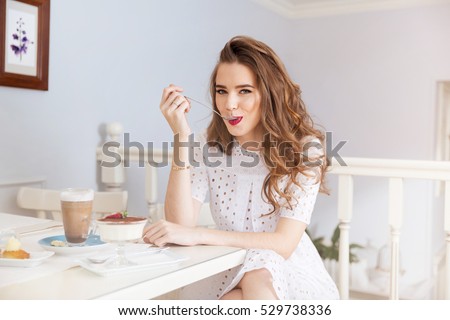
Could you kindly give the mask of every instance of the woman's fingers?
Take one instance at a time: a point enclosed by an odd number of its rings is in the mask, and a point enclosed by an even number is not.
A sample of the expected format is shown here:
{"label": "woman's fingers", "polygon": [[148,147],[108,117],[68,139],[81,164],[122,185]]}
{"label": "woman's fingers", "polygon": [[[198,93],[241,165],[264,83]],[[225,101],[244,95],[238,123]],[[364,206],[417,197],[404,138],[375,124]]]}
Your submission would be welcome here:
{"label": "woman's fingers", "polygon": [[190,104],[188,100],[184,97],[183,97],[184,99],[181,104],[179,104],[177,109],[184,113],[187,112],[189,112],[190,108]]}
{"label": "woman's fingers", "polygon": [[174,100],[179,96],[180,96],[183,89],[179,87],[173,85],[169,85],[169,87],[164,88],[160,104],[160,108],[163,112],[167,110],[171,105]]}
{"label": "woman's fingers", "polygon": [[[184,112],[188,112],[190,109],[190,103],[179,91],[173,90],[168,94],[166,99],[161,103],[160,107],[163,112],[168,113],[181,109],[183,113]],[[169,88],[164,89],[165,90]]]}
{"label": "woman's fingers", "polygon": [[168,110],[172,111],[176,109],[182,102],[183,97],[182,96],[180,93],[176,92],[173,92],[169,97],[166,102],[167,106],[168,106]]}
{"label": "woman's fingers", "polygon": [[158,239],[166,235],[167,232],[165,230],[161,229],[160,229],[150,234],[146,235],[146,238],[150,241],[148,242],[153,243]]}
{"label": "woman's fingers", "polygon": [[159,231],[161,228],[163,221],[166,221],[164,220],[160,220],[156,222],[145,227],[143,232],[144,236],[149,236]]}
{"label": "woman's fingers", "polygon": [[179,93],[175,93],[171,95],[168,100],[169,101],[171,100],[170,104],[168,108],[168,111],[184,110],[189,106],[189,102],[188,101],[184,96]]}
{"label": "woman's fingers", "polygon": [[166,240],[162,240],[167,238],[167,236],[170,232],[169,228],[171,224],[164,220],[161,220],[157,222],[156,223],[149,226],[144,229],[144,241],[150,243],[155,244],[159,246],[161,242],[167,242]]}
{"label": "woman's fingers", "polygon": [[181,245],[194,245],[198,243],[198,236],[193,228],[183,226],[163,220],[161,220],[145,228],[143,234],[144,234],[143,238],[145,242],[154,244],[158,246],[162,246],[171,243]]}
{"label": "woman's fingers", "polygon": [[159,247],[161,247],[166,245],[171,242],[169,241],[167,236],[163,236],[159,238],[155,240],[154,240],[153,244]]}
{"label": "woman's fingers", "polygon": [[174,134],[179,134],[183,136],[187,136],[192,133],[184,113],[189,112],[190,108],[190,103],[184,95],[182,94],[183,90],[182,88],[171,84],[166,88],[163,89],[163,93],[160,105],[160,109],[166,119],[172,130]]}
{"label": "woman's fingers", "polygon": [[160,106],[163,111],[167,110],[173,106],[173,104],[176,104],[176,99],[181,95],[180,93],[176,91],[172,91],[166,98],[162,100]]}
{"label": "woman's fingers", "polygon": [[162,102],[167,100],[170,95],[174,92],[182,92],[183,90],[183,88],[176,86],[172,84],[169,85],[169,86],[163,89],[162,99]]}

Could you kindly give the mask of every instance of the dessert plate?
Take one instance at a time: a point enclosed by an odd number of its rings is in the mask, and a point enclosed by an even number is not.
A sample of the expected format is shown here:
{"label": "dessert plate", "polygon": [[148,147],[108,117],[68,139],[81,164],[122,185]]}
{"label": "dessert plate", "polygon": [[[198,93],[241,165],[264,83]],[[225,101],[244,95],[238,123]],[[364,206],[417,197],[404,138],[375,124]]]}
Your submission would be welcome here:
{"label": "dessert plate", "polygon": [[83,246],[67,246],[67,245],[63,247],[53,246],[51,244],[52,241],[57,240],[61,241],[65,243],[66,239],[64,235],[53,236],[44,238],[38,241],[39,245],[45,249],[63,255],[74,255],[87,253],[97,251],[102,249],[110,245],[110,244],[101,241],[99,236],[95,235],[90,236],[87,240]]}
{"label": "dessert plate", "polygon": [[11,267],[34,267],[39,265],[45,261],[45,260],[54,255],[54,252],[48,251],[40,251],[36,252],[30,252],[30,258],[28,259],[16,259],[4,258],[0,258],[0,266]]}
{"label": "dessert plate", "polygon": [[108,276],[127,273],[137,271],[151,269],[151,268],[166,267],[187,260],[188,257],[175,253],[169,250],[162,250],[158,249],[155,253],[149,252],[150,254],[144,252],[132,253],[128,256],[128,259],[137,264],[129,266],[117,267],[109,266],[107,262],[98,264],[92,262],[87,258],[77,260],[80,266],[100,276]]}

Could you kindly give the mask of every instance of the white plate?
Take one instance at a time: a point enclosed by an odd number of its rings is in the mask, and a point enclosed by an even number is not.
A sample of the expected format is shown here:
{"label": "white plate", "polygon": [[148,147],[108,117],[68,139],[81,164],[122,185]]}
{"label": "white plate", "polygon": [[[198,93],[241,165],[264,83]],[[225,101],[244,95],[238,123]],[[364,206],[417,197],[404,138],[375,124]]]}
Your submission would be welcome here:
{"label": "white plate", "polygon": [[132,272],[142,270],[166,266],[184,261],[189,258],[175,253],[169,250],[158,253],[151,252],[147,253],[143,252],[131,253],[126,257],[131,261],[137,263],[136,265],[120,267],[109,267],[107,262],[100,264],[91,263],[86,257],[77,261],[80,265],[80,266],[96,274],[103,276],[108,276]]}
{"label": "white plate", "polygon": [[54,252],[46,251],[41,251],[37,252],[30,252],[30,258],[28,259],[16,259],[4,258],[0,258],[0,266],[13,267],[34,267],[39,265],[45,261],[45,260],[54,255]]}
{"label": "white plate", "polygon": [[81,246],[77,246],[69,247],[70,246],[60,247],[52,246],[51,242],[55,240],[66,242],[65,235],[59,235],[57,236],[53,236],[42,239],[38,241],[39,245],[45,249],[63,255],[72,255],[83,254],[100,250],[110,245],[110,244],[104,242],[100,240],[99,236],[90,236],[86,241],[85,245]]}

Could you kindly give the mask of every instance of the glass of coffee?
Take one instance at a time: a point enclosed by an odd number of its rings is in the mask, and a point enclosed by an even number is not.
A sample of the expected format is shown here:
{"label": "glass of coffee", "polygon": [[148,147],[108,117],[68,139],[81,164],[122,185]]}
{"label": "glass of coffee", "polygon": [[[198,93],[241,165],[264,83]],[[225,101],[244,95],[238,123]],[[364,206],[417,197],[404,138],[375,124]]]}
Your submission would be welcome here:
{"label": "glass of coffee", "polygon": [[70,246],[83,246],[88,238],[91,218],[94,195],[94,191],[91,189],[66,189],[61,191],[60,197],[61,203],[61,208],[64,230],[67,243]]}

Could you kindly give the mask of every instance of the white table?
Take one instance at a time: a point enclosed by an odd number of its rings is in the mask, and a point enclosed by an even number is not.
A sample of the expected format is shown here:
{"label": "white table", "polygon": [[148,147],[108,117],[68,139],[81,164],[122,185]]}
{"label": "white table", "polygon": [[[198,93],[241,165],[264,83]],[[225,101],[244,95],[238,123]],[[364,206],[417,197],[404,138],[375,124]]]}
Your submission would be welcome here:
{"label": "white table", "polygon": [[[191,247],[172,247],[173,252],[189,257],[188,260],[172,265],[168,265],[163,268],[149,269],[126,274],[105,277],[99,276],[78,266],[22,282],[20,281],[0,287],[0,299],[128,299],[151,299],[171,291],[241,264],[245,256],[246,250],[238,248],[215,246],[193,246]],[[35,225],[41,228],[51,227],[37,234],[43,237],[54,234],[55,230],[50,229],[57,223],[52,221],[0,213],[0,229],[10,224],[22,231],[31,231]],[[45,263],[51,263],[53,259],[61,259],[61,257],[53,256]],[[32,235],[23,234],[22,238],[24,242]],[[0,267],[0,279],[2,276],[2,267]]]}

